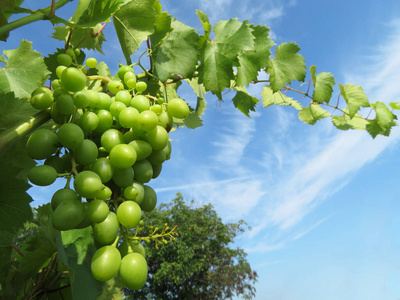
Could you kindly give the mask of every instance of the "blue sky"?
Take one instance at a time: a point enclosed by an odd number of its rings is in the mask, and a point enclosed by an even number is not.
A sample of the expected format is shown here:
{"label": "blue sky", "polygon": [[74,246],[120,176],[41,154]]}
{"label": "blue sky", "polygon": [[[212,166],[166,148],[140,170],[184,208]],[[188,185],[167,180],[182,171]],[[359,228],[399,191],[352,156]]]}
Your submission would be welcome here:
{"label": "blue sky", "polygon": [[[171,200],[178,191],[188,200],[195,199],[199,204],[211,202],[225,222],[235,222],[243,218],[253,229],[238,238],[237,245],[245,249],[252,267],[259,273],[256,299],[288,300],[341,299],[363,300],[400,299],[400,233],[399,148],[400,130],[396,128],[390,137],[380,137],[373,140],[366,132],[338,131],[327,118],[313,126],[304,124],[297,119],[296,111],[288,107],[271,107],[264,110],[260,104],[250,119],[235,110],[230,100],[233,94],[227,93],[223,104],[218,104],[215,97],[207,94],[207,109],[203,119],[204,126],[195,130],[181,129],[171,134],[173,151],[171,160],[166,163],[160,176],[150,184],[156,189],[160,202]],[[195,14],[195,8],[207,13],[213,23],[224,19],[235,18],[269,26],[276,43],[295,41],[299,45],[308,67],[315,63],[318,72],[332,72],[337,82],[360,84],[371,101],[400,101],[400,1],[309,1],[260,0],[254,1],[222,0],[184,1],[162,0],[163,7],[179,20],[200,30],[200,24]],[[13,32],[8,43],[0,45],[6,49],[18,44],[22,37],[33,41],[35,50],[45,54],[62,45],[38,34],[50,35],[51,29],[44,21],[32,25],[31,36],[27,37],[21,30]],[[116,72],[118,60],[124,61],[111,25],[105,31],[107,41],[104,45],[105,57],[98,53],[91,53],[95,58],[105,61]],[[30,191],[36,198],[34,204],[48,202],[50,196],[37,187]],[[188,89],[183,88],[180,95],[190,103],[193,96]],[[260,95],[261,85],[248,88],[256,96]],[[73,4],[62,9],[68,14]],[[305,101],[297,96],[296,100]]]}

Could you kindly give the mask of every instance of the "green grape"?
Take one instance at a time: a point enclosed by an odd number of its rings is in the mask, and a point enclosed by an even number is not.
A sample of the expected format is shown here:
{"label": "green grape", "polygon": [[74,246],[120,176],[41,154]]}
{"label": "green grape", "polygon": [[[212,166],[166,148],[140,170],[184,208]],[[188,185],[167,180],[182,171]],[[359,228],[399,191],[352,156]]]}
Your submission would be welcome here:
{"label": "green grape", "polygon": [[56,68],[56,74],[59,79],[61,79],[62,72],[66,69],[68,68],[65,66],[61,66],[63,65],[59,66]]}
{"label": "green grape", "polygon": [[54,153],[55,153],[57,149],[56,145],[58,141],[57,135],[52,131],[48,129],[39,129],[34,131],[28,139],[26,145],[26,149],[29,155],[34,159],[40,160],[45,159],[49,157]]}
{"label": "green grape", "polygon": [[47,186],[53,184],[57,177],[57,172],[53,167],[46,165],[39,165],[30,169],[27,175],[28,180],[32,183],[39,186]]}
{"label": "green grape", "polygon": [[102,183],[105,183],[111,180],[113,176],[114,172],[114,168],[111,164],[108,158],[102,157],[104,158],[98,158],[92,165],[90,170],[96,173],[101,179]]}
{"label": "green grape", "polygon": [[125,201],[119,205],[117,211],[117,217],[120,224],[129,229],[134,227],[137,225],[141,218],[141,209],[139,205],[135,202],[133,201]]}
{"label": "green grape", "polygon": [[148,142],[152,147],[155,150],[160,150],[164,149],[167,145],[169,138],[168,132],[163,128],[165,127],[158,126],[157,127],[150,131],[146,133],[146,138]]}
{"label": "green grape", "polygon": [[[142,255],[145,259],[145,249],[141,243],[137,242],[137,243],[132,242],[128,243],[130,244],[131,248],[134,253],[138,253]],[[140,226],[140,221],[139,224]]]}
{"label": "green grape", "polygon": [[76,56],[80,56],[81,52],[81,50],[77,48],[75,50],[74,48],[74,53]]}
{"label": "green grape", "polygon": [[166,160],[169,160],[171,155],[172,148],[171,147],[171,143],[169,140],[166,146],[166,147],[163,148],[163,150],[165,154]]}
{"label": "green grape", "polygon": [[97,116],[99,120],[99,124],[96,130],[96,132],[103,133],[112,127],[113,123],[113,118],[112,114],[108,111],[104,109],[102,109],[97,112]]}
{"label": "green grape", "polygon": [[73,190],[68,188],[64,188],[56,191],[53,195],[51,199],[51,206],[53,210],[54,211],[58,206],[61,203],[68,199],[78,200],[78,194]]}
{"label": "green grape", "polygon": [[138,93],[140,93],[144,92],[147,88],[147,83],[142,81],[138,82],[136,82],[136,86],[135,88]]}
{"label": "green grape", "polygon": [[144,188],[143,184],[137,181],[132,181],[134,182],[130,185],[125,187],[124,192],[123,191],[124,197],[128,200],[132,200],[136,202],[136,203],[140,205],[142,203],[144,196]]}
{"label": "green grape", "polygon": [[153,104],[155,105],[151,106],[150,110],[154,112],[158,115],[159,115],[163,112],[163,108],[162,106],[158,104]]}
{"label": "green grape", "polygon": [[85,228],[91,226],[92,222],[90,220],[87,215],[87,208],[88,204],[89,203],[86,202],[82,203],[84,207],[85,211],[84,217],[82,221],[77,225],[72,229],[80,229]]}
{"label": "green grape", "polygon": [[119,227],[119,223],[116,214],[110,211],[109,211],[107,216],[105,220],[101,222],[93,224],[93,235],[96,241],[101,244],[105,245],[113,243],[116,238],[118,234]]}
{"label": "green grape", "polygon": [[121,111],[127,107],[123,102],[116,102],[118,101],[111,103],[110,107],[110,111],[113,117],[117,119],[118,121],[119,116]]}
{"label": "green grape", "polygon": [[69,67],[64,70],[61,75],[61,82],[63,87],[72,92],[77,92],[84,89],[84,88],[86,84],[86,76],[79,70],[75,68]]}
{"label": "green grape", "polygon": [[99,192],[96,194],[96,199],[105,200],[110,199],[111,195],[112,197],[112,192],[110,188],[106,186],[103,186],[103,189]]}
{"label": "green grape", "polygon": [[142,183],[146,183],[150,181],[153,175],[153,169],[151,164],[147,159],[143,159],[143,160],[138,161],[133,165],[134,175],[134,179]]}
{"label": "green grape", "polygon": [[111,103],[113,102],[110,96],[107,94],[103,92],[98,92],[100,99],[100,103],[98,104],[98,108],[101,109],[109,110],[110,108]]}
{"label": "green grape", "polygon": [[140,112],[151,109],[150,108],[150,103],[148,99],[144,96],[142,95],[136,95],[136,96],[132,98],[130,105],[135,108]]}
{"label": "green grape", "polygon": [[84,139],[84,134],[82,130],[78,125],[71,123],[66,123],[62,125],[61,125],[57,133],[58,139],[59,142],[65,147],[70,149],[74,149],[80,145]]}
{"label": "green grape", "polygon": [[97,115],[95,113],[90,111],[86,111],[81,117],[80,119],[80,123],[79,123],[81,127],[84,131],[89,131],[89,132],[94,130],[98,127],[99,123],[99,119]]}
{"label": "green grape", "polygon": [[134,126],[136,122],[139,115],[139,113],[137,109],[132,107],[127,107],[123,109],[122,109],[119,115],[118,119],[122,127],[126,128],[130,128]]}
{"label": "green grape", "polygon": [[115,96],[115,101],[121,102],[125,104],[127,106],[129,106],[132,98],[130,93],[126,90],[120,90]]}
{"label": "green grape", "polygon": [[63,94],[59,96],[58,96],[56,101],[57,111],[61,114],[66,115],[70,115],[73,113],[74,109],[74,102],[72,96],[68,94]]}
{"label": "green grape", "polygon": [[109,211],[108,205],[102,200],[97,200],[97,199],[88,203],[87,212],[88,218],[94,223],[98,223],[102,222],[107,218]]}
{"label": "green grape", "polygon": [[73,49],[72,48],[68,48],[66,51],[66,54],[73,58],[74,56],[75,58],[75,53]]}
{"label": "green grape", "polygon": [[146,158],[151,154],[153,150],[151,146],[148,142],[141,140],[134,140],[129,143],[129,144],[131,147],[135,149],[137,156],[137,162]]}
{"label": "green grape", "polygon": [[87,139],[84,139],[82,143],[74,150],[74,156],[77,162],[80,164],[85,166],[90,165],[96,161],[98,154],[98,148],[96,144],[91,140]]}
{"label": "green grape", "polygon": [[88,93],[90,97],[90,101],[89,106],[91,108],[98,108],[98,105],[99,107],[101,101],[100,98],[99,92],[94,90],[87,90],[87,94]]}
{"label": "green grape", "polygon": [[147,263],[145,259],[141,254],[137,253],[131,253],[126,255],[122,258],[119,271],[120,277],[122,281],[126,287],[132,290],[137,290],[141,288],[145,285],[147,279],[148,271],[148,267]]}
{"label": "green grape", "polygon": [[71,170],[71,168],[68,169],[68,167],[65,160],[62,158],[56,155],[55,155],[47,158],[44,163],[46,165],[52,166],[55,170],[56,168],[57,173],[62,173],[67,172]]}
{"label": "green grape", "polygon": [[130,167],[126,168],[114,168],[113,178],[114,183],[120,187],[126,187],[132,185],[134,181],[134,172],[132,168]]}
{"label": "green grape", "polygon": [[103,133],[101,137],[101,146],[104,147],[107,152],[110,153],[111,149],[115,146],[119,144],[123,144],[124,143],[124,139],[123,134],[119,131],[115,129],[109,129]]}
{"label": "green grape", "polygon": [[152,164],[153,171],[153,175],[152,177],[153,179],[157,178],[160,174],[162,170],[162,164]]}
{"label": "green grape", "polygon": [[70,115],[63,115],[58,112],[57,107],[55,104],[56,103],[53,103],[51,108],[50,113],[51,118],[55,123],[60,124],[60,125],[65,123],[66,122],[67,122],[70,117]]}
{"label": "green grape", "polygon": [[117,73],[118,77],[122,80],[124,80],[124,76],[127,72],[131,72],[134,73],[134,72],[131,66],[125,65],[121,65],[123,66],[120,66]]}
{"label": "green grape", "polygon": [[51,86],[53,90],[61,87],[61,83],[59,79],[56,79],[51,82]]}
{"label": "green grape", "polygon": [[124,89],[123,83],[120,81],[116,80],[112,80],[108,82],[107,87],[110,92],[115,95],[120,91]]}
{"label": "green grape", "polygon": [[77,174],[74,179],[74,188],[77,193],[82,197],[87,198],[92,198],[96,197],[96,194],[102,190],[103,186],[101,179],[95,172],[87,170],[86,170]]}
{"label": "green grape", "polygon": [[54,228],[61,231],[69,230],[74,228],[81,223],[85,216],[86,211],[83,203],[76,199],[67,199],[60,203],[54,211],[52,218],[52,223]]}
{"label": "green grape", "polygon": [[166,160],[166,156],[164,150],[153,150],[152,152],[147,159],[151,164],[161,164]]}
{"label": "green grape", "polygon": [[145,140],[146,138],[146,131],[145,131],[141,129],[137,126],[133,126],[131,129],[135,137],[135,139],[140,139]]}
{"label": "green grape", "polygon": [[58,64],[64,66],[68,67],[69,66],[72,64],[72,58],[68,54],[62,53],[60,54],[58,54],[56,59]]}
{"label": "green grape", "polygon": [[124,134],[124,138],[125,142],[129,144],[129,143],[138,138],[138,137],[132,130],[131,128],[130,130],[125,132]]}
{"label": "green grape", "polygon": [[155,192],[150,186],[144,185],[144,197],[142,202],[140,205],[141,209],[146,212],[148,212],[152,211],[155,207],[157,203],[157,196]]}
{"label": "green grape", "polygon": [[158,104],[160,105],[164,103],[164,99],[162,98],[158,98],[157,101]]}
{"label": "green grape", "polygon": [[89,68],[95,68],[97,65],[97,60],[95,58],[91,57],[89,58],[87,58],[86,62],[86,66]]}
{"label": "green grape", "polygon": [[158,125],[159,125],[166,129],[167,133],[168,132],[172,129],[173,125],[173,120],[172,116],[167,113],[168,112],[163,111],[159,116],[158,114]]}
{"label": "green grape", "polygon": [[121,257],[120,253],[116,247],[112,246],[103,246],[96,251],[93,256],[91,262],[91,272],[94,278],[100,281],[105,282],[111,279],[117,275],[120,268],[121,262]]}
{"label": "green grape", "polygon": [[39,88],[35,90],[32,94],[30,101],[31,104],[35,109],[42,110],[49,108],[52,104],[54,100],[52,92],[47,88],[42,87],[44,88]]}
{"label": "green grape", "polygon": [[155,128],[156,127],[158,122],[158,118],[157,114],[150,110],[146,110],[142,112],[141,112],[137,118],[137,126],[142,130],[147,132]]}
{"label": "green grape", "polygon": [[113,166],[119,168],[126,168],[130,167],[135,163],[137,156],[135,150],[130,146],[126,144],[119,144],[114,146],[111,150],[109,154],[110,161]]}
{"label": "green grape", "polygon": [[134,72],[126,72],[123,79],[125,83],[128,88],[132,89],[136,87],[136,74],[135,76]]}
{"label": "green grape", "polygon": [[89,106],[90,102],[90,96],[87,92],[86,90],[82,90],[75,93],[74,92],[73,98],[75,106],[76,106],[79,108],[84,108]]}
{"label": "green grape", "polygon": [[168,113],[174,117],[178,118],[183,119],[187,117],[189,113],[189,108],[185,101],[179,98],[174,98],[168,102]]}
{"label": "green grape", "polygon": [[53,96],[56,101],[58,97],[62,95],[67,94],[69,95],[69,91],[63,87],[62,87],[55,89],[53,92]]}

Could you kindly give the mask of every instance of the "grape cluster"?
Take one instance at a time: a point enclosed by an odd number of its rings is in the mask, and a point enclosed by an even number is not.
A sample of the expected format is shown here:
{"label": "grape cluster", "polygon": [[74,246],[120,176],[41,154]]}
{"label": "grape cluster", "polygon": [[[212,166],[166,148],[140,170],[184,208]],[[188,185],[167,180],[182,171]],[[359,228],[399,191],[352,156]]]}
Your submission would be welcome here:
{"label": "grape cluster", "polygon": [[[126,286],[131,289],[139,289],[145,284],[147,276],[147,265],[144,248],[137,234],[142,228],[141,211],[149,212],[155,208],[157,201],[157,194],[147,183],[160,174],[163,163],[171,157],[171,145],[169,139],[169,132],[173,125],[173,118],[185,118],[189,113],[189,109],[185,101],[179,98],[171,99],[166,104],[162,98],[144,94],[147,88],[146,82],[138,81],[132,66],[122,65],[114,78],[97,78],[102,84],[95,84],[87,74],[98,65],[96,59],[88,58],[83,66],[78,65],[76,58],[80,50],[69,50],[57,56],[58,65],[56,72],[58,78],[52,82],[52,89],[45,87],[38,88],[32,93],[30,101],[32,106],[40,110],[48,109],[53,122],[51,126],[33,131],[26,144],[27,153],[35,160],[44,160],[44,164],[37,165],[29,171],[28,178],[31,183],[40,186],[51,185],[58,177],[64,177],[68,180],[65,187],[55,192],[51,199],[51,206],[53,210],[52,223],[57,230],[63,231],[91,226],[95,242],[98,248],[92,258],[91,268],[94,278],[101,281],[107,281],[118,274]],[[163,230],[162,242],[168,242],[164,237],[174,240],[175,232]]]}

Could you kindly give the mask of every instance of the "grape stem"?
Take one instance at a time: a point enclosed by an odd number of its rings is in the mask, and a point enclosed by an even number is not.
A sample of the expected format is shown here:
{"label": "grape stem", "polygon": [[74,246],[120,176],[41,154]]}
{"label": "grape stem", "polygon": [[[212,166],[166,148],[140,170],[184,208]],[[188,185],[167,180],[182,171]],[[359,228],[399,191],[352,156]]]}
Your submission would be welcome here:
{"label": "grape stem", "polygon": [[0,155],[2,154],[20,138],[30,133],[37,128],[42,125],[50,119],[50,115],[48,110],[44,110],[34,115],[27,121],[21,124],[17,124],[0,134]]}
{"label": "grape stem", "polygon": [[[41,20],[51,19],[54,15],[54,11],[59,8],[63,6],[73,0],[60,0],[59,2],[53,3],[48,7],[43,9],[32,12],[31,15],[26,16],[9,23],[6,24],[2,26],[0,26],[0,36],[8,33],[13,30],[28,24]],[[57,17],[57,20],[60,21],[61,19]]]}

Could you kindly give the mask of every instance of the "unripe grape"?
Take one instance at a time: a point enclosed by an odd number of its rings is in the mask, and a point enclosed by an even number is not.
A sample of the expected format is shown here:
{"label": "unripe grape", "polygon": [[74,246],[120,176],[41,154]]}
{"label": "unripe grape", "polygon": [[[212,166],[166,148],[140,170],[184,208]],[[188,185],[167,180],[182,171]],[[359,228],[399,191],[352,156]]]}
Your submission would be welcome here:
{"label": "unripe grape", "polygon": [[87,214],[90,220],[94,223],[98,223],[102,222],[107,218],[109,211],[108,205],[102,200],[92,200],[88,205],[87,210]]}
{"label": "unripe grape", "polygon": [[119,205],[117,211],[117,217],[120,224],[129,229],[134,227],[137,225],[141,218],[141,211],[140,207],[136,202],[132,201],[125,201]]}
{"label": "unripe grape", "polygon": [[97,115],[93,112],[89,111],[87,111],[81,116],[80,121],[80,123],[79,123],[81,127],[84,131],[89,131],[89,132],[94,130],[98,127],[99,123],[99,119]]}
{"label": "unripe grape", "polygon": [[84,134],[82,130],[78,125],[71,123],[66,123],[62,125],[61,125],[57,133],[58,137],[58,141],[65,147],[70,149],[74,149],[76,148],[83,142],[84,138]]}
{"label": "unripe grape", "polygon": [[73,229],[74,228],[81,223],[85,216],[86,211],[83,203],[78,200],[74,199],[67,199],[60,203],[54,211],[52,218],[53,227],[61,231]]}
{"label": "unripe grape", "polygon": [[95,172],[101,179],[102,182],[105,183],[111,180],[113,176],[114,172],[114,168],[111,164],[108,158],[99,158],[95,161],[91,167],[91,171]]}
{"label": "unripe grape", "polygon": [[131,102],[131,98],[132,98],[130,93],[129,92],[125,90],[122,90],[118,92],[117,93],[115,96],[115,101],[121,102],[125,104],[127,106],[129,106]]}
{"label": "unripe grape", "polygon": [[135,88],[138,93],[140,93],[144,92],[147,88],[147,83],[142,81],[138,82],[136,82],[136,86]]}
{"label": "unripe grape", "polygon": [[86,90],[82,90],[75,93],[74,92],[73,98],[75,105],[79,108],[83,108],[88,107],[91,101],[91,98],[89,94]]}
{"label": "unripe grape", "polygon": [[51,206],[53,210],[53,211],[57,208],[59,204],[68,199],[78,200],[78,194],[73,190],[68,188],[64,188],[56,191],[53,195],[51,199]]}
{"label": "unripe grape", "polygon": [[107,87],[110,92],[115,95],[120,91],[124,89],[122,82],[116,80],[112,80],[108,82]]}
{"label": "unripe grape", "polygon": [[119,144],[123,144],[124,143],[124,139],[123,134],[119,131],[115,129],[109,129],[102,134],[101,139],[101,146],[104,147],[107,152],[110,153],[111,149],[115,146]]}
{"label": "unripe grape", "polygon": [[75,58],[75,53],[73,49],[72,48],[68,48],[66,51],[66,54],[73,58],[74,56]]}
{"label": "unripe grape", "polygon": [[121,261],[121,264],[119,272],[121,278],[126,287],[132,290],[137,290],[144,286],[146,282],[148,273],[148,267],[147,263],[145,259],[141,254],[137,253],[130,253],[123,257]]}
{"label": "unripe grape", "polygon": [[142,130],[147,132],[153,129],[157,126],[158,118],[157,114],[154,112],[150,110],[146,110],[142,112],[141,112],[137,118],[137,126]]}
{"label": "unripe grape", "polygon": [[95,68],[97,65],[97,60],[95,58],[91,57],[87,59],[86,62],[86,66],[89,68]]}
{"label": "unripe grape", "polygon": [[115,240],[118,234],[119,227],[119,223],[116,214],[110,211],[104,221],[98,223],[94,223],[93,228],[93,233],[95,240],[101,244],[105,245],[110,244]]}
{"label": "unripe grape", "polygon": [[134,148],[137,154],[137,159],[138,161],[142,160],[146,158],[151,154],[153,150],[151,145],[147,142],[142,140],[134,140],[129,143],[129,145],[133,148]]}
{"label": "unripe grape", "polygon": [[130,128],[134,126],[136,123],[139,113],[137,109],[133,107],[127,107],[123,109],[122,109],[119,115],[118,119],[122,127],[126,128]]}
{"label": "unripe grape", "polygon": [[69,115],[73,113],[74,109],[74,102],[72,96],[69,94],[63,94],[58,97],[57,98],[56,103],[57,109],[59,113],[65,115]]}
{"label": "unripe grape", "polygon": [[95,172],[86,170],[79,173],[75,176],[74,183],[74,188],[77,193],[82,197],[87,198],[93,198],[95,197],[97,193],[101,191],[103,186],[101,179]]}
{"label": "unripe grape", "polygon": [[109,155],[110,161],[113,166],[117,168],[126,168],[130,167],[135,163],[137,156],[135,150],[130,146],[126,144],[118,144],[113,147],[109,153]]}
{"label": "unripe grape", "polygon": [[79,70],[75,68],[69,67],[64,70],[61,75],[61,82],[63,87],[72,92],[77,92],[81,90],[85,87],[86,83],[86,76]]}
{"label": "unripe grape", "polygon": [[34,159],[40,160],[45,159],[51,156],[57,149],[56,145],[58,140],[56,134],[52,131],[48,129],[38,129],[32,133],[28,140],[26,144],[26,149],[29,155]]}
{"label": "unripe grape", "polygon": [[99,120],[99,123],[96,129],[96,132],[103,133],[112,127],[113,123],[113,117],[111,113],[108,110],[102,109],[97,112],[97,116]]}
{"label": "unripe grape", "polygon": [[69,66],[72,64],[72,58],[68,54],[62,53],[60,54],[58,54],[56,59],[58,64],[64,66],[68,67]]}
{"label": "unripe grape", "polygon": [[183,119],[187,117],[189,113],[189,108],[185,101],[179,98],[174,98],[168,102],[168,113],[174,117],[178,118]]}
{"label": "unripe grape", "polygon": [[120,187],[126,187],[132,185],[134,181],[134,172],[131,166],[127,168],[114,168],[114,170],[113,179],[114,183]]}
{"label": "unripe grape", "polygon": [[74,156],[77,162],[82,165],[86,166],[90,165],[96,161],[98,154],[98,148],[96,144],[91,140],[87,139],[84,139],[82,143],[74,150]]}
{"label": "unripe grape", "polygon": [[135,108],[140,112],[151,109],[150,108],[150,104],[149,101],[145,96],[141,95],[136,95],[136,96],[132,98],[130,105]]}
{"label": "unripe grape", "polygon": [[112,246],[104,246],[97,250],[94,254],[91,261],[91,272],[94,278],[100,281],[105,282],[111,279],[116,276],[120,268],[121,262],[121,257],[120,253],[116,247]]}
{"label": "unripe grape", "polygon": [[134,182],[130,185],[125,187],[124,192],[124,196],[126,199],[135,201],[136,203],[140,205],[142,203],[144,196],[144,188],[143,184],[137,181],[132,181]]}
{"label": "unripe grape", "polygon": [[152,211],[155,207],[157,203],[157,196],[155,192],[150,186],[144,185],[144,197],[142,202],[140,205],[141,209],[146,212],[148,212]]}
{"label": "unripe grape", "polygon": [[47,186],[53,184],[57,177],[57,172],[53,167],[46,165],[39,165],[30,169],[27,175],[28,180],[32,183],[39,186]]}
{"label": "unripe grape", "polygon": [[153,173],[153,169],[151,163],[146,159],[142,159],[144,160],[138,161],[133,165],[134,175],[134,179],[142,183],[146,183],[150,181],[152,179]]}

